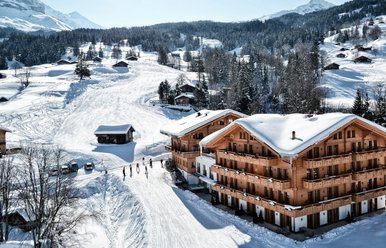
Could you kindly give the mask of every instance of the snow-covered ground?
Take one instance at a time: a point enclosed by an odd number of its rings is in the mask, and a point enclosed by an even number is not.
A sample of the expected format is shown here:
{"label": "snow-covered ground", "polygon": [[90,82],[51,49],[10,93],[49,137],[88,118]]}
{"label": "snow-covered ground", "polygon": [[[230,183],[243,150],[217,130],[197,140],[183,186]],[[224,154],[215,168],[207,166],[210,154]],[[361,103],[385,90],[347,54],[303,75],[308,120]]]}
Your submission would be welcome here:
{"label": "snow-covered ground", "polygon": [[[66,151],[68,160],[75,159],[80,163],[92,159],[96,164],[96,169],[91,173],[86,173],[81,169],[75,178],[76,184],[81,190],[82,196],[78,207],[93,215],[79,226],[76,231],[81,247],[247,247],[360,247],[365,246],[380,247],[386,238],[386,214],[345,226],[331,231],[323,236],[300,243],[234,216],[212,206],[192,193],[174,187],[171,175],[162,168],[159,161],[161,156],[165,156],[163,146],[169,142],[168,138],[160,134],[159,129],[188,114],[187,113],[163,109],[146,103],[156,96],[159,83],[166,79],[173,83],[181,71],[158,65],[154,54],[141,54],[139,61],[129,62],[130,69],[115,69],[110,66],[117,61],[107,59],[101,64],[91,65],[92,79],[79,82],[74,73],[74,65],[44,65],[33,68],[30,86],[7,102],[0,103],[0,126],[6,127],[14,131],[6,136],[10,146],[18,146],[21,141],[28,141],[59,145]],[[122,145],[102,145],[97,143],[93,133],[99,124],[122,124],[131,123],[136,130],[134,143]],[[141,161],[142,157],[153,158],[153,168],[147,166],[149,173],[145,174],[145,169]],[[131,177],[128,165],[140,163],[140,172],[136,172],[135,165]],[[22,238],[20,233],[14,233],[11,237],[16,240]],[[126,167],[126,179],[122,177],[122,166]],[[194,73],[187,76],[192,79],[196,77]]]}
{"label": "snow-covered ground", "polygon": [[[328,97],[327,102],[332,105],[337,106],[351,107],[352,105],[358,88],[367,87],[371,97],[372,93],[372,88],[378,84],[386,82],[386,34],[386,24],[379,23],[379,20],[374,23],[379,26],[383,30],[383,35],[380,39],[373,41],[365,42],[361,41],[354,44],[350,42],[339,44],[334,40],[335,36],[325,38],[325,43],[321,46],[321,50],[326,52],[327,56],[327,65],[331,63],[336,63],[340,65],[340,70],[328,70],[323,73],[322,84],[324,87],[328,89]],[[354,63],[353,60],[362,55],[372,59],[372,63]],[[361,44],[365,47],[372,47],[372,51],[360,52],[352,48],[357,44]],[[346,54],[346,58],[337,58],[336,55],[340,53]],[[340,51],[341,48],[347,48],[347,51]],[[362,31],[362,25],[358,27]],[[386,16],[381,17],[379,18],[386,18]]]}

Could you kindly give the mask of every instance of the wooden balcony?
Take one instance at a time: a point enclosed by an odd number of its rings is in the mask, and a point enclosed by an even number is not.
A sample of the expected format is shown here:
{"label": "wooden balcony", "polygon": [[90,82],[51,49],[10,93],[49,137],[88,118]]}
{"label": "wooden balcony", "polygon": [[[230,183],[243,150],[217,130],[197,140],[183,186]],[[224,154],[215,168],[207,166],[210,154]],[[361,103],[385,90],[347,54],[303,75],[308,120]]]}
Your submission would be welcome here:
{"label": "wooden balcony", "polygon": [[230,160],[234,160],[242,162],[251,163],[260,165],[265,166],[273,166],[278,165],[279,159],[276,157],[267,157],[250,154],[237,152],[227,151],[222,150],[224,151],[219,151],[218,154],[219,158],[227,159]]}
{"label": "wooden balcony", "polygon": [[375,198],[381,196],[386,195],[386,186],[381,187],[357,193],[353,194],[353,201],[358,202]]}
{"label": "wooden balcony", "polygon": [[353,180],[358,181],[367,181],[370,179],[372,179],[378,177],[382,177],[386,175],[386,166],[384,165],[379,165],[379,167],[377,168],[368,169],[364,169],[360,171],[357,171],[353,172],[353,177],[352,175]]}
{"label": "wooden balcony", "polygon": [[304,159],[303,162],[303,166],[306,168],[311,169],[323,167],[330,166],[338,164],[350,163],[354,161],[366,161],[370,159],[378,158],[382,157],[386,157],[386,147],[381,147],[383,148],[379,148],[368,150],[364,150],[356,152],[350,152],[337,155],[320,157],[318,158],[308,159]]}
{"label": "wooden balcony", "polygon": [[275,201],[264,198],[237,190],[218,184],[216,184],[212,186],[213,190],[221,193],[227,195],[231,196],[238,199],[243,200],[252,204],[258,205],[270,210],[279,212],[288,215],[289,210],[286,209],[286,205],[275,202]]}
{"label": "wooden balcony", "polygon": [[345,195],[347,196],[343,196],[327,200],[321,201],[317,203],[304,206],[301,210],[298,210],[297,216],[309,215],[332,209],[338,208],[342,206],[349,205],[352,203],[352,196],[350,195]]}
{"label": "wooden balcony", "polygon": [[350,205],[352,202],[352,196],[350,195],[340,197],[324,201],[319,202],[314,204],[302,206],[294,206],[278,203],[275,201],[258,196],[249,194],[244,192],[227,187],[219,184],[212,185],[213,190],[232,197],[246,201],[252,204],[261,206],[267,209],[281,213],[291,217],[298,217],[318,213],[322,211],[334,209],[346,205]]}
{"label": "wooden balcony", "polygon": [[317,179],[312,180],[304,179],[303,182],[303,187],[308,190],[314,190],[331,187],[340,185],[345,184],[351,184],[352,182],[352,173],[347,173],[349,174],[345,174],[333,176]]}
{"label": "wooden balcony", "polygon": [[290,180],[281,180],[263,176],[258,175],[244,172],[239,170],[236,170],[224,167],[217,165],[211,167],[212,172],[217,173],[217,176],[222,175],[240,180],[245,180],[248,182],[275,189],[282,190],[290,189],[291,185],[290,184]]}
{"label": "wooden balcony", "polygon": [[357,161],[366,161],[370,159],[381,158],[385,157],[386,155],[386,148],[382,148],[384,147],[370,150],[366,150],[359,152],[357,152],[354,154]]}
{"label": "wooden balcony", "polygon": [[179,168],[189,173],[195,173],[196,171],[195,167],[193,165],[192,167],[192,162],[194,165],[196,157],[200,155],[199,151],[187,152],[181,152],[173,151],[172,153],[172,157],[175,164],[177,168]]}
{"label": "wooden balcony", "polygon": [[323,167],[331,166],[333,165],[346,163],[350,163],[353,161],[351,152],[347,154],[337,155],[333,156],[314,158],[316,159],[304,159],[303,161],[303,165],[305,168],[312,169]]}

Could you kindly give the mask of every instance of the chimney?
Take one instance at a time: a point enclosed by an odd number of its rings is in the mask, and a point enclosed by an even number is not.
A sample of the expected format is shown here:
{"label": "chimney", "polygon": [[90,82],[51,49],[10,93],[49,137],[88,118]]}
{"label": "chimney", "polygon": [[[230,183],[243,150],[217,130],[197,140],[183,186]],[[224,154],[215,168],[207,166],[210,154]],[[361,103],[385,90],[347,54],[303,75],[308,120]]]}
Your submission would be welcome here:
{"label": "chimney", "polygon": [[296,138],[296,132],[294,131],[292,131],[292,140],[295,140]]}
{"label": "chimney", "polygon": [[199,112],[197,112],[197,117],[201,116],[201,113]]}

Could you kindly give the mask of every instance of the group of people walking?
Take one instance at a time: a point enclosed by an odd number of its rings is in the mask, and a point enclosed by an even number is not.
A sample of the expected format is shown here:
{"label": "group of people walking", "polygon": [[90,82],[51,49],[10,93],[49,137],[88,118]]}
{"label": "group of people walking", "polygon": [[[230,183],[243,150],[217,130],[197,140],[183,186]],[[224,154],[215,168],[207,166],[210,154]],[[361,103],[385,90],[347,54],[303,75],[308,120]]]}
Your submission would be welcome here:
{"label": "group of people walking", "polygon": [[[147,166],[145,162],[145,157],[143,157],[142,160],[142,165],[144,166],[145,170],[146,177],[148,175],[148,171]],[[138,175],[140,172],[140,165],[137,161],[136,166],[136,171]],[[126,176],[126,169],[124,165],[122,170],[124,179]],[[151,158],[149,160],[149,165],[151,169],[153,166],[153,162]],[[133,168],[132,169],[132,164],[129,165],[130,173],[130,177],[132,176],[132,172]],[[161,166],[163,169],[163,161],[161,158],[160,163],[161,161]]]}

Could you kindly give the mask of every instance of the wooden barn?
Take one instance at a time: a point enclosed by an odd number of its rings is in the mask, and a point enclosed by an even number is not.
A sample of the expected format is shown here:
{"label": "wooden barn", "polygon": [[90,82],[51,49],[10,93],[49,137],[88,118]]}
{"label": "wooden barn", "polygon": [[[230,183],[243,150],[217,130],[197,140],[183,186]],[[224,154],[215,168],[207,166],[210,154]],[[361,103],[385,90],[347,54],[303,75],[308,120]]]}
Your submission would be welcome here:
{"label": "wooden barn", "polygon": [[6,154],[6,134],[7,132],[11,132],[12,131],[6,128],[0,127],[0,156]]}
{"label": "wooden barn", "polygon": [[133,141],[133,132],[135,132],[135,130],[132,126],[131,124],[124,124],[122,125],[100,125],[96,130],[94,133],[97,137],[98,143],[111,144],[123,144],[128,143]]}
{"label": "wooden barn", "polygon": [[186,105],[194,103],[195,98],[193,94],[194,93],[192,93],[186,92],[188,93],[183,93],[176,97],[175,98],[175,104],[178,105]]}
{"label": "wooden barn", "polygon": [[192,83],[186,83],[184,84],[180,86],[179,85],[179,89],[182,93],[186,93],[188,92],[193,93],[196,88]]}
{"label": "wooden barn", "polygon": [[129,61],[137,61],[138,59],[138,58],[134,56],[131,56],[126,59]]}
{"label": "wooden barn", "polygon": [[58,66],[59,65],[65,65],[72,64],[72,62],[68,60],[62,59],[56,62]]}
{"label": "wooden barn", "polygon": [[334,63],[332,63],[324,67],[324,70],[338,70],[340,66],[341,65]]}
{"label": "wooden barn", "polygon": [[362,47],[364,46],[360,47],[356,50],[364,52],[367,51],[371,51],[372,49],[372,47]]}
{"label": "wooden barn", "polygon": [[338,58],[346,58],[346,55],[344,53],[340,53],[335,56]]}
{"label": "wooden barn", "polygon": [[112,66],[114,67],[128,67],[128,63],[124,61],[121,61],[117,62],[117,63]]}
{"label": "wooden barn", "polygon": [[12,210],[6,215],[3,214],[3,218],[8,220],[8,222],[11,226],[19,228],[26,232],[32,230],[36,223],[36,221],[30,218],[31,217],[27,214],[27,210],[24,208],[20,208]]}
{"label": "wooden barn", "polygon": [[102,62],[102,58],[97,56],[93,58],[93,62],[100,62],[98,63]]}
{"label": "wooden barn", "polygon": [[365,56],[359,56],[361,57],[356,57],[358,58],[354,59],[354,63],[371,63],[372,61],[371,59]]}

